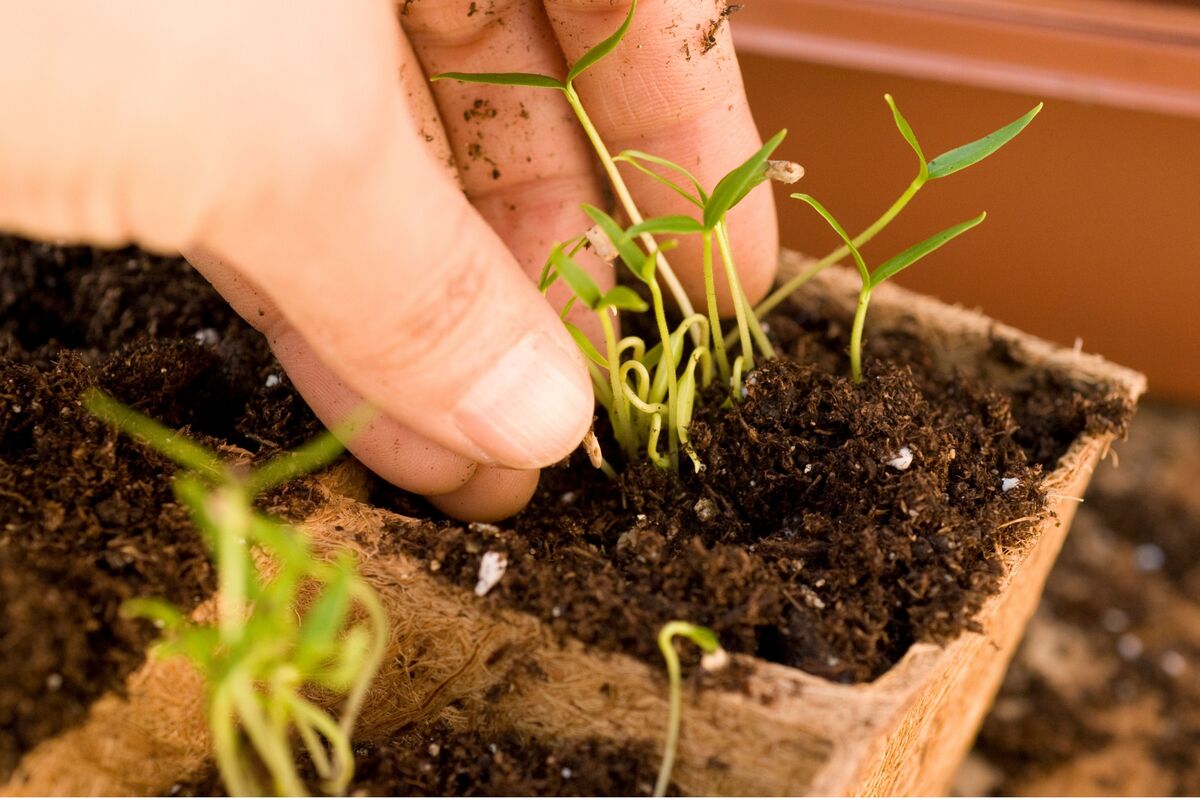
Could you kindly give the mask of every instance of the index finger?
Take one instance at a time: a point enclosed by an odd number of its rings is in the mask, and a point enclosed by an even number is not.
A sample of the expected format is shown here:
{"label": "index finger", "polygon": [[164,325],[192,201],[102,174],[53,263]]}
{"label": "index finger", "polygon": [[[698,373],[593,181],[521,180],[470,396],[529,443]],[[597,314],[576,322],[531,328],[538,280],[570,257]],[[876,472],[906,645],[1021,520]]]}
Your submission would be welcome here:
{"label": "index finger", "polygon": [[[753,154],[762,144],[750,111],[729,30],[729,8],[723,0],[641,0],[627,35],[614,52],[577,79],[577,87],[590,116],[612,153],[634,148],[670,159],[692,171],[709,190],[729,171]],[[774,203],[769,186],[758,187],[728,216],[734,255],[745,292],[753,303],[767,293],[775,275],[779,243]],[[630,7],[629,0],[543,0],[560,45],[571,64],[620,26]],[[695,214],[696,209],[666,187],[627,167],[622,171],[644,215]],[[704,298],[700,243],[690,236],[670,257],[692,299],[700,303]],[[733,311],[721,271],[717,270],[717,286],[723,314]]]}

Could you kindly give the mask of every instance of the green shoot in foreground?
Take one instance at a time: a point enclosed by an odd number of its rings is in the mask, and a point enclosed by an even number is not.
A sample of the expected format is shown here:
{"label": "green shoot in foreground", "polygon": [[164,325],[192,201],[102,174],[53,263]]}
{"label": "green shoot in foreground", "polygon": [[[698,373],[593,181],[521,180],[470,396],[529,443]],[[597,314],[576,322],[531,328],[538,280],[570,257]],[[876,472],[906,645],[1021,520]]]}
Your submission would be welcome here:
{"label": "green shoot in foreground", "polygon": [[669,708],[668,727],[664,753],[654,792],[654,797],[664,797],[669,786],[678,747],[682,710],[682,687],[680,662],[673,641],[676,636],[682,636],[690,640],[707,655],[716,655],[722,652],[716,634],[710,629],[682,621],[670,621],[659,630],[658,643],[667,667],[669,683]]}
{"label": "green shoot in foreground", "polygon": [[[382,661],[388,627],[386,615],[374,592],[357,574],[353,558],[346,552],[329,561],[315,556],[304,532],[255,510],[253,499],[267,489],[327,465],[343,451],[336,437],[329,433],[248,473],[223,463],[216,454],[93,389],[83,397],[89,411],[185,467],[174,481],[175,493],[201,532],[212,555],[219,582],[216,620],[197,622],[169,603],[139,598],[124,605],[124,614],[153,620],[165,633],[156,649],[159,655],[182,655],[191,661],[206,680],[208,695],[207,715],[219,768],[229,793],[236,796],[271,794],[310,795],[300,778],[292,748],[293,732],[298,735],[328,793],[342,794],[353,775],[350,736],[368,688]],[[313,690],[345,694],[340,721],[303,695]],[[263,774],[271,779],[268,787],[259,782]]]}

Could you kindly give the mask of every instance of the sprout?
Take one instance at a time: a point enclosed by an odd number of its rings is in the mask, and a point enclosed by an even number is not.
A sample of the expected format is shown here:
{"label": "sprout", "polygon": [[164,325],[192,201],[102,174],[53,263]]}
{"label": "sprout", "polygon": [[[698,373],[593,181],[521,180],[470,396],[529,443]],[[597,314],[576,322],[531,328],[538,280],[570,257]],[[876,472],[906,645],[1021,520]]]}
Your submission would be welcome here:
{"label": "sprout", "polygon": [[[155,650],[161,655],[181,655],[189,659],[206,679],[208,690],[207,716],[220,773],[232,795],[310,795],[300,778],[292,749],[293,732],[298,735],[328,793],[342,794],[354,773],[350,737],[368,688],[383,660],[388,622],[377,596],[357,573],[352,555],[342,552],[330,561],[314,556],[304,532],[256,511],[252,500],[263,491],[328,464],[343,451],[337,437],[329,433],[244,475],[222,462],[216,454],[92,389],[84,397],[85,406],[94,414],[186,467],[174,480],[175,493],[200,530],[212,554],[218,577],[218,608],[215,622],[196,622],[167,601],[135,599],[122,606],[124,615],[153,620],[166,634]],[[340,721],[304,697],[313,688],[345,694]],[[338,432],[343,439],[368,420],[362,411]],[[302,611],[298,604],[302,591],[315,597]],[[273,568],[264,571],[255,555],[268,558]],[[260,785],[264,768],[272,786]],[[254,756],[242,751],[247,744]]]}
{"label": "sprout", "polygon": [[682,709],[681,666],[672,640],[677,636],[682,636],[693,642],[708,656],[717,656],[718,660],[708,662],[713,665],[725,663],[719,657],[724,652],[720,646],[716,634],[710,629],[681,621],[671,621],[661,628],[658,638],[658,644],[667,668],[669,684],[669,710],[667,734],[663,758],[658,775],[654,792],[654,797],[663,797],[668,789],[678,746]]}
{"label": "sprout", "polygon": [[[941,179],[978,163],[994,153],[1021,133],[1043,108],[1043,104],[1039,103],[1020,118],[979,139],[946,152],[927,162],[911,128],[900,112],[892,96],[884,95],[900,134],[914,151],[918,159],[918,174],[895,202],[873,223],[851,240],[854,247],[861,248],[887,227],[929,181]],[[778,288],[754,309],[760,319],[776,307],[817,273],[852,254],[850,244],[844,244]]]}

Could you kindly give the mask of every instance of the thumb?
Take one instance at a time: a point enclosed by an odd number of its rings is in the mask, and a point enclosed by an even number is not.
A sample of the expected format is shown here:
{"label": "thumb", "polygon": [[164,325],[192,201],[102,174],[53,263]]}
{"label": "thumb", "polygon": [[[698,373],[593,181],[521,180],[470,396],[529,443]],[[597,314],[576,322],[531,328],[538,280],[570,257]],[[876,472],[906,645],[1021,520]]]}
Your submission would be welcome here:
{"label": "thumb", "polygon": [[362,161],[326,173],[320,184],[284,201],[260,205],[254,214],[236,213],[214,226],[212,246],[268,293],[286,320],[341,379],[387,415],[437,443],[473,460],[518,468],[542,467],[561,459],[579,443],[591,423],[593,403],[589,379],[581,356],[562,324],[495,233],[478,215],[441,167],[430,158],[399,101],[375,149],[361,154]]}

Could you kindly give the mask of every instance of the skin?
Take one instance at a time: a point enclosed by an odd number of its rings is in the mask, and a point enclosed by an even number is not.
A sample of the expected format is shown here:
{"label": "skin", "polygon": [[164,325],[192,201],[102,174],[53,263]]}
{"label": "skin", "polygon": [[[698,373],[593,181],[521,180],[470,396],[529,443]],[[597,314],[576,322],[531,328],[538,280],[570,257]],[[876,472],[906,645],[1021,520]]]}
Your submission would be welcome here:
{"label": "skin", "polygon": [[[348,446],[374,472],[460,518],[495,521],[518,511],[534,492],[539,468],[559,461],[578,445],[593,419],[592,395],[583,360],[556,317],[557,289],[547,303],[531,284],[551,246],[588,228],[580,203],[605,204],[593,156],[558,92],[427,82],[425,75],[441,70],[538,71],[563,77],[567,64],[617,28],[629,6],[617,0],[411,0],[397,8],[385,0],[173,0],[43,0],[0,5],[0,228],[26,236],[183,252],[247,321],[264,334],[301,393],[329,426],[366,400],[380,413]],[[710,186],[759,146],[726,25],[718,27],[715,46],[702,54],[701,34],[717,16],[717,0],[643,0],[629,36],[617,51],[578,81],[579,89],[611,151],[634,146],[686,164]],[[763,296],[774,277],[777,238],[771,194],[761,187],[730,215],[740,272],[752,302]],[[646,215],[689,212],[684,202],[631,171],[626,176]],[[686,243],[671,259],[695,302],[703,298],[698,244]],[[595,259],[584,264],[604,286],[614,282],[611,268]]]}

